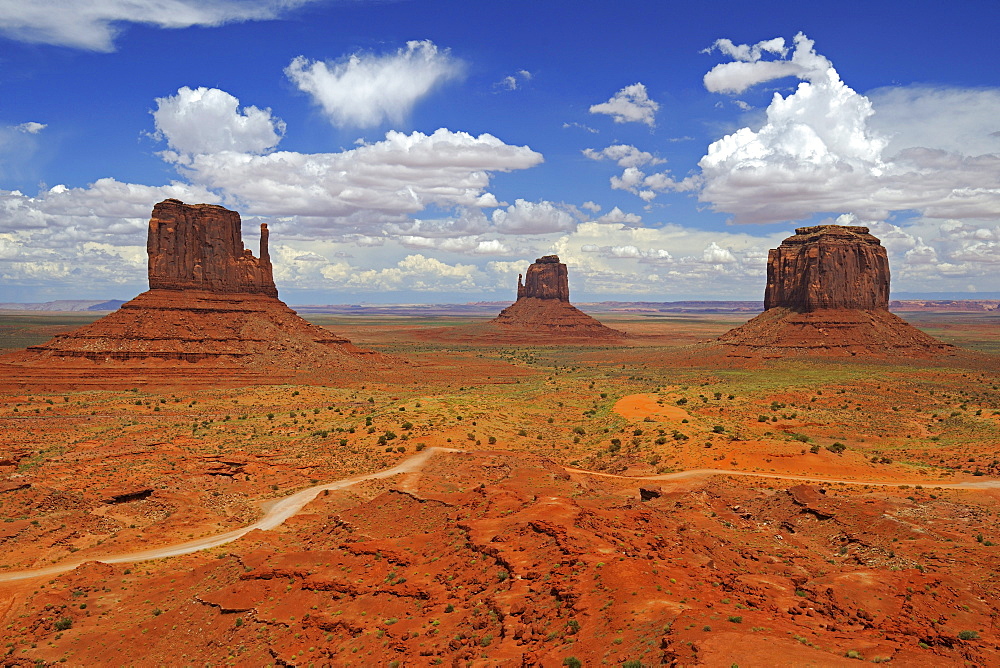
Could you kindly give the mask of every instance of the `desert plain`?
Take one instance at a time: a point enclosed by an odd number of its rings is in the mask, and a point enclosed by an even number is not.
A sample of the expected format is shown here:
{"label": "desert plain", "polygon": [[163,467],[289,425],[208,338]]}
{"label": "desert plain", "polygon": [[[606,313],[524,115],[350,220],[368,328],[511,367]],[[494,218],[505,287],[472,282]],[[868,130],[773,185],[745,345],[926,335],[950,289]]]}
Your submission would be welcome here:
{"label": "desert plain", "polygon": [[[364,313],[353,315],[308,314],[307,318],[389,361],[373,372],[293,384],[223,387],[160,385],[154,369],[118,387],[3,387],[0,396],[0,623],[3,665],[517,665],[842,666],[887,662],[909,666],[989,666],[1000,661],[997,582],[1000,557],[1000,346],[995,312],[934,311],[901,313],[909,322],[956,348],[954,353],[924,359],[849,357],[733,358],[704,343],[749,319],[753,313],[661,313],[645,310],[594,313],[603,323],[629,335],[611,343],[487,341],[476,334],[488,318],[465,313]],[[0,315],[0,349],[21,349],[94,320],[101,314],[6,314]],[[252,528],[289,499],[299,503],[279,525]]]}

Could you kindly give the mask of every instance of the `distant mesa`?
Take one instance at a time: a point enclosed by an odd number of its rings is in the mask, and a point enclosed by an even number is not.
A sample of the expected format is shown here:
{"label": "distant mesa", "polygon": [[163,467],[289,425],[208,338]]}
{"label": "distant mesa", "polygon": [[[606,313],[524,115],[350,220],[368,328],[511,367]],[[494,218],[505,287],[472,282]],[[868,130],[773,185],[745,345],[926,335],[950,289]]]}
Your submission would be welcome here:
{"label": "distant mesa", "polygon": [[906,355],[926,356],[954,350],[952,346],[939,341],[915,328],[888,310],[890,275],[886,250],[867,227],[830,225],[799,228],[777,248],[769,251],[763,313],[720,337],[718,342],[730,348],[730,356],[775,357],[797,354],[881,356]]}
{"label": "distant mesa", "polygon": [[262,223],[259,258],[243,247],[240,214],[217,205],[188,205],[170,198],[154,206],[149,225],[147,245],[150,289],[94,323],[55,337],[45,344],[0,357],[0,384],[31,386],[128,386],[142,384],[189,384],[201,385],[279,383],[316,374],[339,372],[353,373],[381,364],[379,355],[359,349],[323,328],[305,321],[278,299],[268,249],[268,227]]}
{"label": "distant mesa", "polygon": [[579,310],[570,304],[567,266],[555,255],[549,255],[538,259],[528,267],[526,274],[518,277],[517,300],[488,323],[487,330],[498,335],[512,335],[537,339],[614,340],[624,337],[625,333],[605,326],[595,319]]}

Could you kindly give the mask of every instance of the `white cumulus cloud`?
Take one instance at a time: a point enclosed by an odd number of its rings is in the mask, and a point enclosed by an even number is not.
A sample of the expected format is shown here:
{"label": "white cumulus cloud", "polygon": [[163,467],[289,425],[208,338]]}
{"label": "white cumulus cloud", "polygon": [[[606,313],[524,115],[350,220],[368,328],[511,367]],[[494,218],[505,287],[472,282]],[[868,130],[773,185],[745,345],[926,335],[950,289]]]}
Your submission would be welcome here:
{"label": "white cumulus cloud", "polygon": [[590,113],[611,115],[616,123],[637,122],[643,123],[651,127],[655,127],[655,115],[659,108],[659,104],[648,97],[647,89],[643,83],[637,83],[625,87],[606,102],[593,105],[589,108]]}
{"label": "white cumulus cloud", "polygon": [[509,91],[517,90],[523,87],[524,83],[531,81],[533,77],[532,73],[526,70],[522,69],[511,75],[506,76],[494,85],[494,87]]}
{"label": "white cumulus cloud", "polygon": [[228,151],[246,153],[262,153],[276,147],[285,132],[285,122],[272,116],[270,109],[261,109],[251,106],[239,110],[239,100],[227,92],[218,89],[181,87],[175,95],[156,99],[157,109],[152,112],[158,137],[165,139],[171,148],[185,154],[197,154],[218,153]]}
{"label": "white cumulus cloud", "polygon": [[[813,41],[800,33],[794,38],[794,50],[788,59],[777,39],[748,46],[716,43],[716,48],[738,60],[717,66],[705,77],[708,90],[740,92],[757,83],[791,75],[801,79],[792,95],[775,94],[766,111],[766,119],[757,130],[746,126],[712,143],[699,163],[703,185],[698,196],[716,210],[733,214],[735,222],[763,223],[804,219],[818,213],[849,213],[868,221],[886,220],[894,211],[914,210],[934,218],[1000,218],[1000,142],[994,137],[998,90],[966,91],[923,87],[880,89],[873,95],[879,106],[845,84],[829,60],[815,52]],[[764,60],[767,54],[779,54],[780,60]]]}
{"label": "white cumulus cloud", "polygon": [[444,82],[460,77],[464,69],[462,62],[452,56],[447,49],[440,49],[430,41],[411,41],[394,53],[382,55],[357,53],[337,62],[312,61],[302,56],[295,58],[285,70],[286,75],[300,89],[309,94],[336,126],[375,127],[386,121],[400,123],[418,101]]}
{"label": "white cumulus cloud", "polygon": [[19,124],[14,128],[19,131],[28,134],[37,134],[47,127],[47,124],[32,121]]}
{"label": "white cumulus cloud", "polygon": [[623,223],[627,225],[637,225],[641,224],[642,220],[641,216],[633,213],[626,213],[616,206],[615,207],[595,220],[594,222],[608,224]]}
{"label": "white cumulus cloud", "polygon": [[178,168],[195,183],[222,191],[245,212],[261,215],[310,216],[330,222],[352,216],[379,223],[379,216],[417,213],[432,204],[450,207],[496,206],[496,198],[486,190],[490,181],[490,172],[504,172],[532,167],[543,161],[542,155],[525,146],[511,146],[488,134],[474,136],[441,128],[432,134],[387,132],[384,140],[337,153],[307,154],[281,151],[260,155],[228,151],[184,157],[174,156]]}
{"label": "white cumulus cloud", "polygon": [[514,204],[509,206],[505,209],[498,209],[492,212],[492,221],[497,231],[509,234],[542,234],[570,230],[576,227],[577,222],[573,215],[564,209],[548,201],[534,202],[517,199]]}
{"label": "white cumulus cloud", "polygon": [[666,163],[664,159],[658,158],[649,153],[630,145],[616,144],[600,150],[588,148],[582,151],[584,156],[597,161],[607,159],[615,161],[618,165],[624,168],[631,167],[638,167],[648,164],[652,165]]}
{"label": "white cumulus cloud", "polygon": [[95,51],[113,51],[114,41],[122,23],[137,23],[166,28],[184,28],[194,26],[218,26],[226,23],[273,19],[292,9],[322,0],[33,0],[26,2],[3,0],[0,4],[0,32],[13,39],[27,42],[53,44]]}

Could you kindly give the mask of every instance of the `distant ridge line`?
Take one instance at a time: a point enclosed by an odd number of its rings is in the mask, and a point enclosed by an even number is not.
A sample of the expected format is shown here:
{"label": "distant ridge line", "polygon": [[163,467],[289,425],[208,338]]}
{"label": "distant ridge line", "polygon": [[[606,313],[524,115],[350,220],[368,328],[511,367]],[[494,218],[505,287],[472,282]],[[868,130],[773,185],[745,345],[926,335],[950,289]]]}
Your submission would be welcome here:
{"label": "distant ridge line", "polygon": [[[315,304],[292,305],[293,310],[301,314],[364,315],[494,315],[497,308],[507,306],[508,301],[481,301],[462,303],[332,304],[323,305]],[[582,311],[601,313],[760,313],[763,309],[763,301],[719,300],[682,300],[678,301],[619,301],[577,302]],[[1000,298],[968,299],[930,299],[908,298],[891,300],[889,306],[891,311],[1000,312]],[[25,303],[0,303],[0,311],[84,312],[113,311],[122,306],[123,300],[56,300],[47,302]]]}

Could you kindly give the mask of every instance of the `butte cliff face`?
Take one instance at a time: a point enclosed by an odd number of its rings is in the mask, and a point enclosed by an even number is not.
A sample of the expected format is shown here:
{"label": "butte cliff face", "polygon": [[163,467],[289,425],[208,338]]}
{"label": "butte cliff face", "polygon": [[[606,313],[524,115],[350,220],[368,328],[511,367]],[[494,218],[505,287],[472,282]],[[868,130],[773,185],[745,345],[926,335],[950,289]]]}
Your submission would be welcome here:
{"label": "butte cliff face", "polygon": [[548,299],[553,299],[569,303],[568,271],[565,264],[560,262],[557,255],[548,255],[537,259],[528,269],[523,282],[520,274],[518,278],[517,299],[527,298]]}
{"label": "butte cliff face", "polygon": [[4,384],[31,387],[88,387],[177,384],[192,385],[224,385],[283,382],[308,376],[325,377],[350,374],[382,365],[377,355],[357,349],[348,341],[304,320],[277,298],[268,251],[268,230],[262,225],[259,259],[243,247],[240,214],[215,205],[187,205],[171,198],[154,206],[147,239],[150,289],[101,319],[38,346],[0,358],[0,371]]}
{"label": "butte cliff face", "polygon": [[624,333],[607,327],[570,304],[567,266],[555,255],[549,255],[538,259],[530,265],[525,275],[518,277],[517,301],[505,309],[487,325],[487,337],[514,338],[529,340],[545,339],[588,340],[611,340],[623,337]]}
{"label": "butte cliff face", "polygon": [[823,309],[856,309],[871,310],[888,308],[890,275],[886,250],[867,227],[829,225],[797,228],[795,235],[784,240],[778,248],[769,250],[765,296],[765,309],[785,307],[802,313]]}
{"label": "butte cliff face", "polygon": [[953,347],[936,340],[888,311],[890,273],[885,249],[866,227],[825,225],[799,228],[777,248],[769,251],[764,313],[719,337],[719,343],[730,348],[730,356],[777,357],[800,354],[861,356],[925,356],[951,351]]}
{"label": "butte cliff face", "polygon": [[256,258],[243,246],[239,213],[218,206],[205,204],[187,205],[177,199],[168,199],[155,205],[150,221],[147,241],[149,289],[180,290],[201,290],[229,294],[234,293],[257,294],[277,297],[268,250],[268,232],[266,224],[261,224],[260,258]]}

